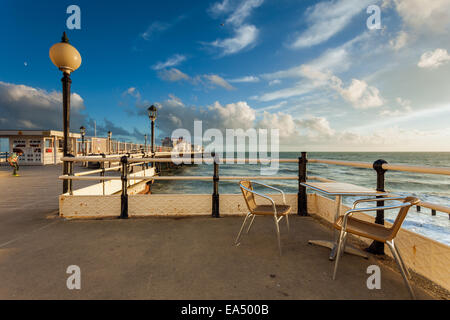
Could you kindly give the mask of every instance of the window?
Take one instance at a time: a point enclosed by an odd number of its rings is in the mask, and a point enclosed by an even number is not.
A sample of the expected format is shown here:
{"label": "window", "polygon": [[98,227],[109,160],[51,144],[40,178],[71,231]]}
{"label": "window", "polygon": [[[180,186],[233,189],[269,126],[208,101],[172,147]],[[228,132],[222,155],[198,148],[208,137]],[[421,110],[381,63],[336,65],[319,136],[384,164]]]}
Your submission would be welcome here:
{"label": "window", "polygon": [[45,148],[52,148],[52,140],[50,139],[45,139]]}

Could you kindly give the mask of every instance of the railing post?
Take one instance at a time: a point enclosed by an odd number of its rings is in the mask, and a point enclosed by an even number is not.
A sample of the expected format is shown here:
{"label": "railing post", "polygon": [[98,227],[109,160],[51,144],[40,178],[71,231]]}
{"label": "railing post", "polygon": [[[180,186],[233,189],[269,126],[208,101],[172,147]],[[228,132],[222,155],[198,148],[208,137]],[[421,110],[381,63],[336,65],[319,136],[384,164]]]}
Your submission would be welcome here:
{"label": "railing post", "polygon": [[298,211],[298,215],[302,216],[306,216],[308,215],[307,210],[307,200],[306,187],[305,187],[300,184],[306,182],[307,174],[307,153],[302,151],[301,155],[302,156],[298,158],[298,194],[297,201]]}
{"label": "railing post", "polygon": [[[105,162],[103,162],[105,161],[101,162],[101,167],[102,171],[100,172],[100,176],[103,177],[105,176]],[[105,181],[103,178],[101,181],[102,185],[103,195],[105,195]],[[103,152],[103,154],[101,154],[102,158],[106,158],[106,156]]]}
{"label": "railing post", "polygon": [[212,217],[218,218],[220,217],[219,208],[219,186],[218,188],[219,182],[219,160],[215,153],[212,153],[214,163],[213,184],[212,205]]}
{"label": "railing post", "polygon": [[[74,162],[70,161],[72,162],[68,162],[68,174],[69,176],[73,176],[74,175],[74,171],[73,166],[74,166]],[[68,191],[70,195],[73,195],[73,181],[71,178],[68,183]],[[68,157],[75,157],[71,154],[69,154]]]}
{"label": "railing post", "polygon": [[128,217],[128,192],[127,190],[128,186],[127,182],[128,178],[128,157],[126,156],[122,156],[124,157],[121,157],[122,170],[121,175],[122,186],[121,203],[121,211],[120,218],[123,219],[127,219]]}
{"label": "railing post", "polygon": [[[377,186],[376,190],[380,192],[385,192],[385,175],[384,175],[387,170],[382,168],[383,164],[387,164],[387,161],[380,159],[373,163],[373,167],[377,174]],[[384,243],[376,241],[373,241],[371,245],[366,249],[369,253],[384,255]],[[376,214],[375,223],[379,224],[384,225],[384,210],[377,210]],[[384,206],[384,201],[377,201],[377,207]],[[377,198],[381,198],[383,196],[377,196]]]}

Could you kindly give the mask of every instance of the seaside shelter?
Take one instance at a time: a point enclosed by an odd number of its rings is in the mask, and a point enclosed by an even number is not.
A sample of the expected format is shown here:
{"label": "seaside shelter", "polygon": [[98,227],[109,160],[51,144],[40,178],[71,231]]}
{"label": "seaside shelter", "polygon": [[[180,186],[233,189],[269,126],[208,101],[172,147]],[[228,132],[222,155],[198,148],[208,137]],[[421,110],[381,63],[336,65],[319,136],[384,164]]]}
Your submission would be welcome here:
{"label": "seaside shelter", "polygon": [[[61,162],[60,158],[63,156],[63,147],[64,135],[62,131],[50,130],[46,130],[42,131],[38,130],[0,130],[0,138],[5,138],[9,139],[9,152],[22,151],[23,153],[19,158],[19,163],[22,165],[41,165],[56,164]],[[72,150],[68,151],[76,155],[78,146],[77,141],[82,136],[78,133],[70,133],[70,145]]]}

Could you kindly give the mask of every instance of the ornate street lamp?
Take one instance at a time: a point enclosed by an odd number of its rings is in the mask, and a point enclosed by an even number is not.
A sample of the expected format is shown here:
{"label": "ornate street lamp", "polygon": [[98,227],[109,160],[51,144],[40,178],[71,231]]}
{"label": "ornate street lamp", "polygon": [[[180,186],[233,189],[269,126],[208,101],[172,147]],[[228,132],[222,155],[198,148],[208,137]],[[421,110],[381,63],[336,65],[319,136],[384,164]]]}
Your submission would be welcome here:
{"label": "ornate street lamp", "polygon": [[[56,67],[63,72],[62,85],[63,83],[63,126],[64,136],[63,153],[64,157],[67,157],[71,148],[69,140],[70,120],[70,88],[71,84],[70,73],[79,68],[81,64],[81,57],[76,48],[69,44],[69,41],[65,32],[64,31],[61,42],[54,44],[49,51],[49,55],[51,60]],[[63,180],[63,194],[69,191],[69,180]],[[68,162],[64,161],[63,164],[63,174],[68,175]]]}
{"label": "ornate street lamp", "polygon": [[157,108],[153,105],[152,105],[147,109],[149,118],[151,121],[151,152],[154,153],[154,149],[155,131],[154,133],[155,126],[155,122],[157,114]]}

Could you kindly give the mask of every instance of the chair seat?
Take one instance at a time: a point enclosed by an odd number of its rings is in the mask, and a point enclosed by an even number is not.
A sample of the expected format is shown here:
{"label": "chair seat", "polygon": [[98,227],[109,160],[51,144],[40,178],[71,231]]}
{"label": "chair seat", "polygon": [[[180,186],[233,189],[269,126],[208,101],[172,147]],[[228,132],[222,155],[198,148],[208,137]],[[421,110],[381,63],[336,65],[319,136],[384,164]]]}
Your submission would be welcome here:
{"label": "chair seat", "polygon": [[[392,239],[392,230],[383,226],[379,224],[369,222],[355,218],[349,217],[347,221],[347,226],[346,230],[347,232],[382,242],[385,242]],[[341,230],[344,216],[340,216],[334,224],[334,227],[339,230]]]}
{"label": "chair seat", "polygon": [[[272,215],[274,214],[272,205],[257,205],[253,211],[252,209],[252,214],[259,215]],[[280,216],[289,214],[291,210],[291,206],[287,205],[275,205],[277,211],[277,215]]]}

